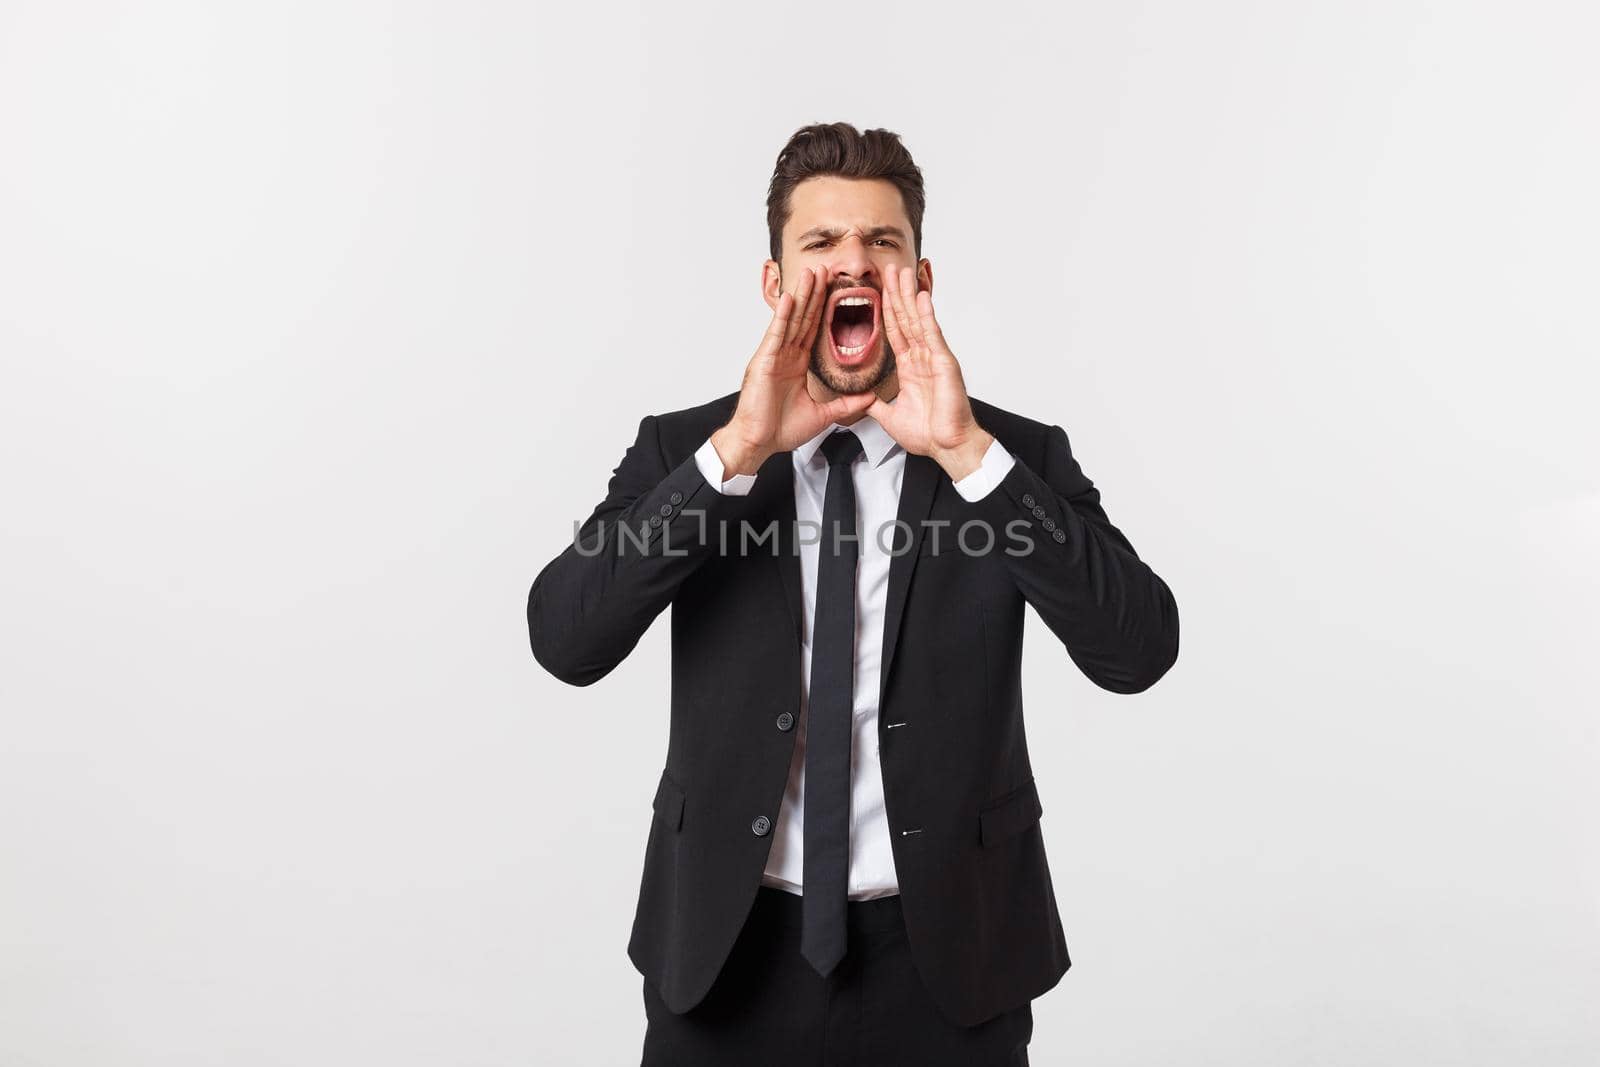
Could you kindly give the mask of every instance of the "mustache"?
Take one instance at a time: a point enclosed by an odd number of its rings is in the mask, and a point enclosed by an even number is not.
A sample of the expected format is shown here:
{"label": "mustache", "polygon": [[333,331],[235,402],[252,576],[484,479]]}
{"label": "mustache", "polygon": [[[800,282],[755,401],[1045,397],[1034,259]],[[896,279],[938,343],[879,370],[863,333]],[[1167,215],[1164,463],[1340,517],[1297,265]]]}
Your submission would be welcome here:
{"label": "mustache", "polygon": [[845,278],[845,279],[833,281],[829,283],[826,295],[830,297],[839,291],[862,288],[869,288],[882,295],[882,286],[871,282]]}

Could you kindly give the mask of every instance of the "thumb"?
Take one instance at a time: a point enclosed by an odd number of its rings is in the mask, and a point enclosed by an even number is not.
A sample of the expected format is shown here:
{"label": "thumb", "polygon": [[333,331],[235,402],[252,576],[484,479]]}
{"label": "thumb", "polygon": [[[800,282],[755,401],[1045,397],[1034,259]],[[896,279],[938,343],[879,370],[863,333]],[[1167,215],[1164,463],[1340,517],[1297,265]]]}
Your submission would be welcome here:
{"label": "thumb", "polygon": [[847,397],[848,405],[848,411],[852,414],[871,410],[876,404],[881,402],[875,391],[870,390],[862,394],[853,394]]}
{"label": "thumb", "polygon": [[878,398],[874,392],[869,391],[862,394],[851,394],[833,398],[823,406],[826,419],[833,420],[867,411]]}

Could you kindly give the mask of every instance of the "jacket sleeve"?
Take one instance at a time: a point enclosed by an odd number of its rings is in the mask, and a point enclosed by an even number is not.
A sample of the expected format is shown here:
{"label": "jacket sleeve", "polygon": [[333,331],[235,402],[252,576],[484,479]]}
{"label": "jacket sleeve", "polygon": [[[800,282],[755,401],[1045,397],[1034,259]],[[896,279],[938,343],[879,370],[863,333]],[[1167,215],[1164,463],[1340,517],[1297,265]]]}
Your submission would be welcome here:
{"label": "jacket sleeve", "polygon": [[534,659],[553,676],[572,685],[589,685],[605,676],[631,652],[652,622],[670,604],[684,580],[718,548],[718,524],[731,499],[709,484],[692,454],[670,469],[661,449],[656,416],[646,416],[640,423],[637,436],[612,474],[605,497],[579,529],[573,542],[538,572],[526,602],[529,637]]}
{"label": "jacket sleeve", "polygon": [[1179,626],[1175,598],[1164,581],[1143,561],[1101,508],[1099,492],[1072,456],[1067,435],[1060,426],[1050,426],[1040,470],[1034,470],[1019,457],[994,489],[969,505],[973,517],[987,521],[994,532],[996,551],[1007,565],[1021,593],[1065,647],[1075,664],[1097,686],[1116,693],[1136,693],[1148,689],[1167,672],[1177,658]]}

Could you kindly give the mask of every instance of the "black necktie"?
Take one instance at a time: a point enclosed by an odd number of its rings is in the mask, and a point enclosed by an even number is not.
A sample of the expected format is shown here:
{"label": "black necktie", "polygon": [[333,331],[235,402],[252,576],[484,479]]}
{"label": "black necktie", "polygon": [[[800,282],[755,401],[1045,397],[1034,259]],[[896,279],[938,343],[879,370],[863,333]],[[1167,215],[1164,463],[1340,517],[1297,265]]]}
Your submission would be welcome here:
{"label": "black necktie", "polygon": [[864,451],[860,439],[848,429],[827,436],[820,447],[829,462],[820,539],[807,714],[803,824],[802,954],[822,976],[828,975],[847,952],[846,914],[850,827],[851,755],[856,619],[856,580],[859,555],[856,500],[851,464]]}

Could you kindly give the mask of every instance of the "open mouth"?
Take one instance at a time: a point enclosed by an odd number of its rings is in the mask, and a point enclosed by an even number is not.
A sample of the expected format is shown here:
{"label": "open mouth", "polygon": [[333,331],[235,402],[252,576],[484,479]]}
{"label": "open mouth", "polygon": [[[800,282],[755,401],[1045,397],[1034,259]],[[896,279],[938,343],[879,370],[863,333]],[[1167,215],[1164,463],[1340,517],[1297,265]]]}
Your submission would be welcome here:
{"label": "open mouth", "polygon": [[838,362],[847,366],[862,362],[875,344],[879,331],[879,293],[870,287],[857,287],[836,292],[829,302],[826,329],[834,356]]}

